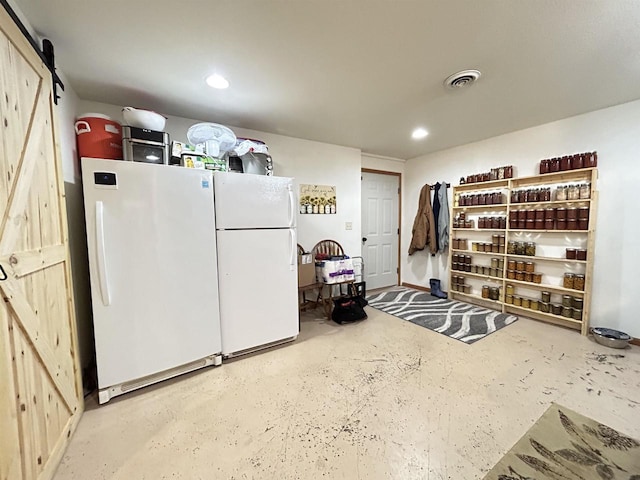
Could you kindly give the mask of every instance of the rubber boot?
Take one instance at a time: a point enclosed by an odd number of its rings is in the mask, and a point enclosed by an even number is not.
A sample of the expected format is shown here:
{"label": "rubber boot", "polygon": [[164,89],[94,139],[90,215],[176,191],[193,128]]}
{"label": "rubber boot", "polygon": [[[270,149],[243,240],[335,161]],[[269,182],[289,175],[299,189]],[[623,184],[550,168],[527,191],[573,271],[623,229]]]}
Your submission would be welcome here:
{"label": "rubber boot", "polygon": [[431,280],[430,278],[430,292],[432,296],[443,299],[447,298],[447,294],[442,291],[441,288],[441,283],[439,279],[432,278]]}

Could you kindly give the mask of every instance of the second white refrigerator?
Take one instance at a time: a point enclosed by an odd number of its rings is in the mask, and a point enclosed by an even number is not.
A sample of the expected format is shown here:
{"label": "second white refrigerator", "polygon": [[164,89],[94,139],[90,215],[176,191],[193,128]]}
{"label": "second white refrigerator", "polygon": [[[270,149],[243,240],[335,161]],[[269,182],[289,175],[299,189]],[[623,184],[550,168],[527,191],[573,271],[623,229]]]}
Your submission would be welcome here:
{"label": "second white refrigerator", "polygon": [[297,289],[297,266],[296,207],[292,178],[232,173],[214,173],[214,180],[221,330],[223,356],[230,357],[246,353],[279,343],[295,339],[299,332]]}

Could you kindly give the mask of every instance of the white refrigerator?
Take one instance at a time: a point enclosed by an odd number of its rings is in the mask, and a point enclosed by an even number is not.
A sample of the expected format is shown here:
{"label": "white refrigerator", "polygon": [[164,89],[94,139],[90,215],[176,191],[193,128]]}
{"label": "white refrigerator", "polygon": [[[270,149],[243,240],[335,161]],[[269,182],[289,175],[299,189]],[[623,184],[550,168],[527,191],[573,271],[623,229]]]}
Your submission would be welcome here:
{"label": "white refrigerator", "polygon": [[144,163],[82,158],[82,168],[99,394],[99,402],[104,403],[114,396],[202,367],[221,363],[221,341],[212,174],[207,171]]}
{"label": "white refrigerator", "polygon": [[214,177],[214,187],[216,215],[222,351],[225,358],[243,354],[295,339],[299,332],[297,281],[296,202],[291,178],[246,174],[215,172]]}

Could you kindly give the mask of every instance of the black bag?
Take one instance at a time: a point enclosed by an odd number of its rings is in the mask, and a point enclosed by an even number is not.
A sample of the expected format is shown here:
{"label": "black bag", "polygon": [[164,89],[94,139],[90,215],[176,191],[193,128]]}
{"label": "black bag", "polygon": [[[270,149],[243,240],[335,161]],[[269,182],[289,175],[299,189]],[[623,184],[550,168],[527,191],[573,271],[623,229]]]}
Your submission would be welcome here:
{"label": "black bag", "polygon": [[332,319],[339,324],[361,320],[367,318],[367,315],[363,308],[366,302],[362,297],[349,295],[350,296],[344,296],[334,299],[334,307],[332,313]]}

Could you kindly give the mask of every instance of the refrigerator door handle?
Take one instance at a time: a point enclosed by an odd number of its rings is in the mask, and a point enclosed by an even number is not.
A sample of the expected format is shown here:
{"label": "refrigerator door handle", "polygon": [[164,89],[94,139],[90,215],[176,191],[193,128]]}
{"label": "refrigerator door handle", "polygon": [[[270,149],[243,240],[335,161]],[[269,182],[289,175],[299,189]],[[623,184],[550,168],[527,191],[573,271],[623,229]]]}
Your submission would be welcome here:
{"label": "refrigerator door handle", "polygon": [[291,184],[287,185],[287,186],[289,198],[289,225],[290,227],[294,227],[295,213],[296,209],[295,208],[295,200],[294,195]]}
{"label": "refrigerator door handle", "polygon": [[110,294],[108,286],[108,281],[106,263],[105,243],[104,234],[104,206],[102,201],[97,201],[95,206],[96,224],[96,239],[97,261],[98,273],[100,290],[102,302],[105,306],[109,306],[111,302]]}
{"label": "refrigerator door handle", "polygon": [[295,232],[293,228],[289,229],[290,237],[290,270],[293,271],[296,264],[297,258],[296,260],[297,252],[297,246],[295,236]]}

